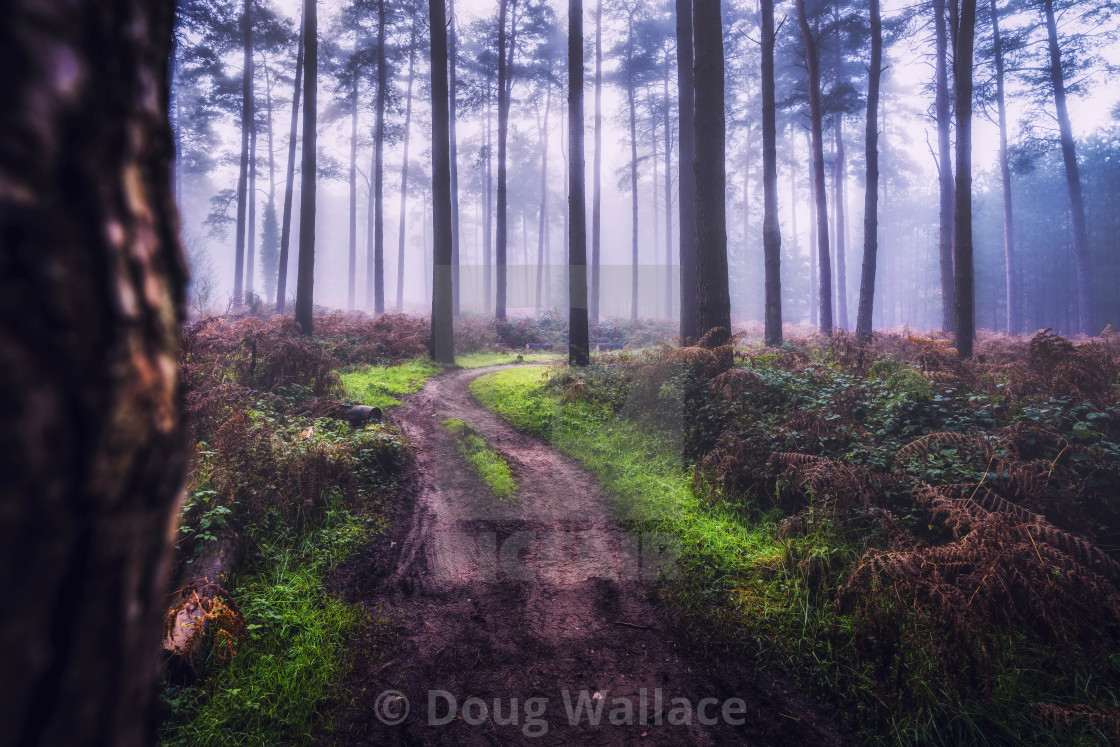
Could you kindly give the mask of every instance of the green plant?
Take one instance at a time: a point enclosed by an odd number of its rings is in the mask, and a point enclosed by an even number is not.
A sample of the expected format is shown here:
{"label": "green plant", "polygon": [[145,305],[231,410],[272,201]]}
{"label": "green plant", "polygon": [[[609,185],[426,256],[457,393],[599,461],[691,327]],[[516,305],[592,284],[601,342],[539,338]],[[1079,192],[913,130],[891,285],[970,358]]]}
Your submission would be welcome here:
{"label": "green plant", "polygon": [[482,480],[499,500],[511,501],[516,499],[516,484],[506,460],[500,454],[489,447],[484,438],[467,423],[458,419],[448,419],[441,422],[445,428],[457,438],[460,452]]}

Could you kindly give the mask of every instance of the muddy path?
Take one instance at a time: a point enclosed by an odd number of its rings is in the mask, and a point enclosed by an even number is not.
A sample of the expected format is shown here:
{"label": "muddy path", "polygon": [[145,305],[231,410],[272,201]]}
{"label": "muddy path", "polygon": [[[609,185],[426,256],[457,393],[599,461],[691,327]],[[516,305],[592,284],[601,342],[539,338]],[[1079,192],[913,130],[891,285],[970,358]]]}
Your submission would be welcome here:
{"label": "muddy path", "polygon": [[[340,592],[361,604],[379,621],[357,642],[350,685],[355,699],[341,709],[335,741],[356,744],[621,744],[640,741],[658,744],[837,744],[843,742],[832,722],[778,683],[754,676],[733,662],[701,660],[679,639],[656,604],[656,577],[665,547],[652,538],[625,532],[610,518],[608,499],[590,473],[543,442],[520,433],[470,398],[469,383],[494,369],[452,371],[435,379],[392,415],[416,447],[416,465],[400,497],[389,531],[365,548],[334,579]],[[490,494],[459,454],[457,443],[441,422],[449,417],[467,421],[509,462],[518,486],[518,501],[502,504]]]}

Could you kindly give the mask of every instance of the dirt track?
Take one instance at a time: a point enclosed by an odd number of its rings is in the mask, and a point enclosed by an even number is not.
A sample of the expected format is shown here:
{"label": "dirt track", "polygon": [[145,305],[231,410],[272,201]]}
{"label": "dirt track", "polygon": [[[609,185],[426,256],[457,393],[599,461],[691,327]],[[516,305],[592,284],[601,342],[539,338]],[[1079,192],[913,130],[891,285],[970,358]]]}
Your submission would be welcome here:
{"label": "dirt track", "polygon": [[[351,684],[357,699],[341,712],[338,739],[353,744],[477,744],[544,743],[619,744],[642,741],[658,744],[836,744],[842,741],[828,719],[776,683],[755,677],[734,663],[700,660],[672,633],[667,621],[650,600],[655,585],[642,579],[657,573],[656,539],[626,534],[611,520],[607,499],[591,474],[541,441],[519,433],[469,397],[469,382],[493,369],[451,372],[433,380],[393,415],[417,449],[417,461],[389,532],[365,549],[335,580],[342,590],[388,624],[393,633],[371,631],[359,642]],[[457,444],[440,421],[455,417],[470,423],[510,464],[518,484],[519,501],[503,505],[490,495],[459,455]],[[581,691],[588,707],[603,706],[598,727],[585,709],[573,725],[568,707],[577,708]],[[445,696],[434,696],[434,713],[429,713],[429,692],[444,691],[456,699],[455,717],[440,726],[429,722],[447,719],[452,710]],[[382,723],[403,716],[404,701],[383,692],[402,692],[410,704],[408,716],[396,726]],[[485,715],[476,701],[464,715],[464,702],[472,696],[486,704]],[[688,713],[692,724],[669,725],[673,708],[678,722]],[[517,724],[511,724],[511,699],[516,699]],[[704,698],[715,698],[701,714],[699,704]],[[622,725],[611,725],[611,712]]]}

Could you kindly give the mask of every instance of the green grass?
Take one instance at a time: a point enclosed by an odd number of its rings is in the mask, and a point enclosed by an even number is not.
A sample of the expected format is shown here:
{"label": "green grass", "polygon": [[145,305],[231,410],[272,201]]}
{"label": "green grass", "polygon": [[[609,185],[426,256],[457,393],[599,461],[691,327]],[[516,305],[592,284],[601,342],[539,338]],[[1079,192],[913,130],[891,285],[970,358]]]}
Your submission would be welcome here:
{"label": "green grass", "polygon": [[461,368],[474,369],[500,365],[509,365],[519,363],[539,363],[564,358],[564,354],[550,353],[521,353],[511,352],[481,351],[457,356],[456,362]]}
{"label": "green grass", "polygon": [[485,440],[467,423],[458,419],[448,419],[441,422],[458,439],[460,452],[471,466],[499,500],[512,501],[516,499],[516,485],[507,462],[499,453],[489,448]]}
{"label": "green grass", "polygon": [[399,396],[417,393],[423,388],[428,379],[442,372],[444,368],[426,358],[418,358],[398,365],[388,366],[368,366],[340,375],[348,396],[353,402],[380,408],[384,411],[400,405]]}

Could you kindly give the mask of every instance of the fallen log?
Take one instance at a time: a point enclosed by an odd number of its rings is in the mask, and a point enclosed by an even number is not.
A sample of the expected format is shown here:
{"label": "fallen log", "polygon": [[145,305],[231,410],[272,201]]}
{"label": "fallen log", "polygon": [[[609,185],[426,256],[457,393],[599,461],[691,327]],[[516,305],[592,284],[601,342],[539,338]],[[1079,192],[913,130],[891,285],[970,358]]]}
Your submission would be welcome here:
{"label": "fallen log", "polygon": [[347,421],[352,427],[356,428],[361,427],[371,422],[380,422],[383,414],[381,408],[361,405],[348,406],[344,405],[338,408],[333,415],[336,419],[341,419]]}

